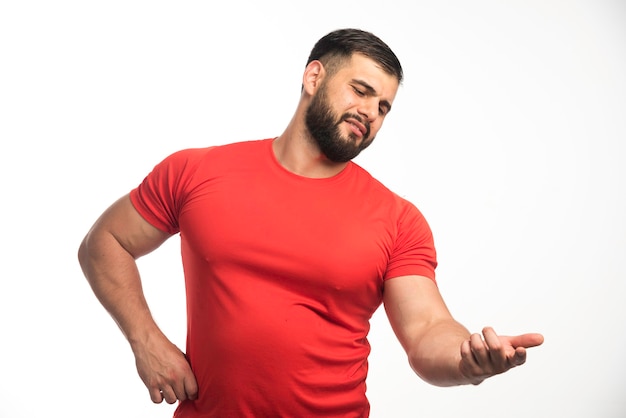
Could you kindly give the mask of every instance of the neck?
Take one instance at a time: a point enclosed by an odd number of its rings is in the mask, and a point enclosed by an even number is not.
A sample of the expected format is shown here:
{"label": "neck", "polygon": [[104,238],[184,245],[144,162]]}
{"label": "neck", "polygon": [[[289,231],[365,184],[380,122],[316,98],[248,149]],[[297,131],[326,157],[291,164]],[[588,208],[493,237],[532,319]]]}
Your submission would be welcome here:
{"label": "neck", "polygon": [[346,167],[348,163],[337,163],[327,159],[311,139],[303,123],[299,123],[295,120],[292,121],[282,135],[275,139],[273,145],[273,151],[278,161],[284,168],[293,173],[304,177],[315,178],[326,178],[334,176],[338,174]]}

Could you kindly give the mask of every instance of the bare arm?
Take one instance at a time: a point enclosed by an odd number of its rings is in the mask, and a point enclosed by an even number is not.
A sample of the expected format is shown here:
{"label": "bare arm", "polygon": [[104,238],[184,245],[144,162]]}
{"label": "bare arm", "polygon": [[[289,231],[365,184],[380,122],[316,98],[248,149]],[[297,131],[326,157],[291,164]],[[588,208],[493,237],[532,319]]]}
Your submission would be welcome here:
{"label": "bare arm", "polygon": [[196,381],[184,356],[163,334],[153,319],[144,296],[139,273],[135,260],[159,247],[170,236],[151,225],[140,216],[133,206],[127,194],[109,207],[94,224],[80,245],[78,256],[84,274],[98,299],[114,319],[128,340],[135,356],[139,374],[146,385],[154,402],[161,402],[164,398],[169,404],[179,400],[192,399],[196,397],[197,389]]}
{"label": "bare arm", "polygon": [[502,373],[525,362],[526,356],[526,348],[540,345],[544,338],[539,334],[526,334],[513,337],[499,336],[489,327],[483,328],[483,335],[470,333],[467,329],[453,318],[445,304],[435,283],[426,277],[416,276],[404,276],[385,281],[384,296],[384,305],[392,327],[408,356],[411,367],[425,381],[438,386],[449,386],[467,384],[478,384],[488,377]]}

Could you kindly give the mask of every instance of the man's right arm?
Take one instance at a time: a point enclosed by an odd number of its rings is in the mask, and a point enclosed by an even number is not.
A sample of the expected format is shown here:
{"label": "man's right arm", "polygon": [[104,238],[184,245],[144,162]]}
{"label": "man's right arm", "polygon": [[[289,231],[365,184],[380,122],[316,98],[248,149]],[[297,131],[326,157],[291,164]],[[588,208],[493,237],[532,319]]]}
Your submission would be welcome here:
{"label": "man's right arm", "polygon": [[141,217],[132,204],[128,195],[121,198],[108,208],[93,225],[81,243],[78,253],[79,262],[86,277],[97,298],[114,319],[131,345],[135,357],[139,375],[148,389],[153,402],[160,403],[164,398],[169,404],[178,400],[195,399],[197,395],[197,382],[183,353],[165,337],[153,319],[143,293],[140,276],[135,260],[159,247],[171,235],[154,227]]}

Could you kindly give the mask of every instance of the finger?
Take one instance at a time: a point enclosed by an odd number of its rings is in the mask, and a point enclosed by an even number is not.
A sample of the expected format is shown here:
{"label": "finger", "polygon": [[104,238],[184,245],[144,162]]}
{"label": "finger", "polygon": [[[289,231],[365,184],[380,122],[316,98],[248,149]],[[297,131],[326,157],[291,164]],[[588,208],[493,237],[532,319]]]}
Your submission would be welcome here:
{"label": "finger", "polygon": [[181,379],[179,384],[174,385],[174,391],[177,398],[181,401],[189,400],[193,400],[197,399],[197,384],[194,377],[192,373],[191,376],[186,376],[185,378]]}
{"label": "finger", "polygon": [[467,366],[467,370],[473,373],[480,368],[472,350],[472,348],[470,340],[465,340],[461,346],[461,358]]}
{"label": "finger", "polygon": [[460,349],[461,355],[463,358],[471,356],[471,352],[468,339],[462,342]]}
{"label": "finger", "polygon": [[462,361],[461,362],[461,370],[464,376],[466,376],[470,382],[475,385],[480,384],[484,379],[484,374],[482,369],[476,361],[474,354],[472,353],[470,340],[465,340],[461,345],[460,353]]}
{"label": "finger", "polygon": [[489,350],[500,350],[502,347],[502,345],[499,337],[492,327],[483,327],[482,333]]}
{"label": "finger", "polygon": [[511,364],[512,362],[513,366],[518,366],[524,364],[526,360],[527,355],[526,354],[526,349],[523,347],[519,347],[515,349],[515,352],[512,359],[511,360]]}
{"label": "finger", "polygon": [[198,389],[197,382],[194,375],[192,374],[191,376],[184,379],[184,387],[186,398],[190,400],[196,400],[198,396]]}
{"label": "finger", "polygon": [[539,346],[544,342],[544,338],[542,334],[534,333],[528,333],[520,335],[508,337],[510,342],[513,347],[523,347],[527,348]]}
{"label": "finger", "polygon": [[482,367],[490,363],[488,347],[483,340],[481,334],[475,333],[470,336],[470,348],[473,355],[477,363]]}
{"label": "finger", "polygon": [[165,401],[169,404],[172,404],[176,402],[178,398],[177,397],[174,390],[171,386],[165,386],[161,391],[162,396]]}
{"label": "finger", "polygon": [[484,339],[487,346],[491,362],[492,362],[496,369],[503,370],[507,364],[507,355],[500,339],[492,327],[485,327],[482,332],[483,332]]}
{"label": "finger", "polygon": [[159,404],[164,400],[163,396],[161,392],[157,387],[154,387],[149,389],[149,391],[150,397],[153,403]]}
{"label": "finger", "polygon": [[187,400],[187,396],[184,383],[182,380],[180,382],[173,385],[172,388],[174,395],[178,400],[182,401]]}

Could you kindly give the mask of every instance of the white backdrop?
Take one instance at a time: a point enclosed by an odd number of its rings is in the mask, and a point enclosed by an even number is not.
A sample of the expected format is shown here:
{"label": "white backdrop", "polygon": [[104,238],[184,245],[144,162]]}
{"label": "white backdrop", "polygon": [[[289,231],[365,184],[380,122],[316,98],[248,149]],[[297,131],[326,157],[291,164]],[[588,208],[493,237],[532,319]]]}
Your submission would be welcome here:
{"label": "white backdrop", "polygon": [[[543,332],[546,344],[531,351],[526,365],[475,387],[432,388],[414,376],[381,310],[373,318],[370,340],[373,347],[368,385],[373,417],[521,417],[616,418],[625,416],[626,279],[626,3],[618,0],[438,1],[285,2],[281,1],[175,2],[153,1],[27,1],[0,2],[0,173],[2,180],[2,250],[0,268],[0,417],[170,417],[175,406],[152,404],[137,374],[127,342],[90,291],[75,258],[82,237],[106,206],[136,185],[158,160],[178,149],[279,135],[289,120],[299,97],[300,79],[309,51],[319,37],[338,27],[358,27],[375,32],[395,50],[404,65],[406,80],[378,139],[357,161],[391,188],[419,205],[434,230],[439,255],[438,282],[451,310],[472,332],[490,324],[502,333]],[[140,262],[147,296],[159,324],[176,343],[184,347],[184,299],[177,238]]]}

